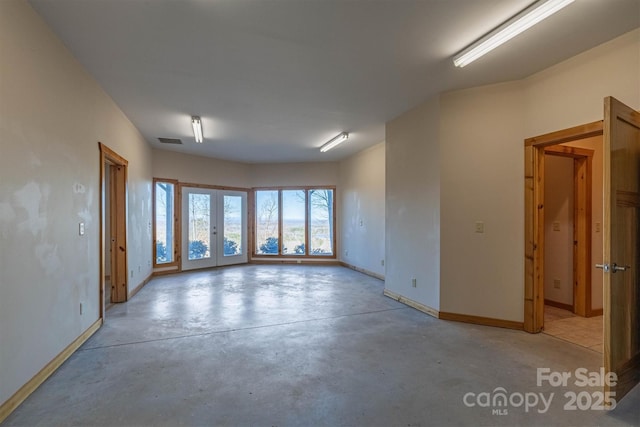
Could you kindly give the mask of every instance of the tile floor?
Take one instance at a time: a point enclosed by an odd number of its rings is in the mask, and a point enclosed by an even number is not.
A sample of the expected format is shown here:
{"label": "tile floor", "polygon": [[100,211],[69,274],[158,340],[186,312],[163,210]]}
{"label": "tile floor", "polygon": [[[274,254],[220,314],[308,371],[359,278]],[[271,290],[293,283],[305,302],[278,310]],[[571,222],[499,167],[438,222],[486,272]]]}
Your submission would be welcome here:
{"label": "tile floor", "polygon": [[598,352],[603,354],[603,331],[602,316],[599,316],[587,318],[575,315],[569,311],[546,305],[545,306],[544,333]]}

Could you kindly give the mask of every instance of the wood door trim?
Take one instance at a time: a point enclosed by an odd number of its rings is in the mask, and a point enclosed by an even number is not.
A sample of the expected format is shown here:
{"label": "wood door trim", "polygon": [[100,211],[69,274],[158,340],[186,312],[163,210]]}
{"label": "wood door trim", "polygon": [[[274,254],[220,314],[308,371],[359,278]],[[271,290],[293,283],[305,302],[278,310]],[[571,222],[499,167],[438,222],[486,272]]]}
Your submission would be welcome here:
{"label": "wood door trim", "polygon": [[[104,299],[105,293],[105,258],[104,254],[105,242],[105,237],[104,233],[106,220],[104,211],[105,203],[105,197],[110,197],[104,193],[106,188],[105,181],[105,165],[109,163],[122,168],[124,186],[123,193],[120,197],[125,208],[122,212],[126,212],[127,195],[128,169],[128,161],[113,150],[101,142],[98,142],[100,157],[100,167],[99,186],[100,190],[99,203],[100,225],[99,236],[99,313],[100,319],[104,319],[105,307],[105,303]],[[128,262],[126,254],[126,242],[127,226],[126,215],[121,220],[123,225],[122,236],[124,246],[125,256],[123,261],[124,289],[114,292],[122,301],[126,301],[127,297],[128,277]],[[118,280],[116,277],[111,277],[112,283]]]}
{"label": "wood door trim", "polygon": [[[544,322],[544,220],[544,157],[545,151],[559,151],[550,146],[588,138],[603,135],[603,120],[525,139],[525,259],[524,296],[524,330],[531,333],[537,333],[542,330]],[[581,149],[576,148],[570,149],[561,147],[560,154],[570,156],[579,154]]]}
{"label": "wood door trim", "polygon": [[601,120],[586,124],[537,136],[525,139],[525,147],[532,146],[543,146],[556,145],[577,140],[589,138],[595,136],[602,135],[603,131],[603,121]]}

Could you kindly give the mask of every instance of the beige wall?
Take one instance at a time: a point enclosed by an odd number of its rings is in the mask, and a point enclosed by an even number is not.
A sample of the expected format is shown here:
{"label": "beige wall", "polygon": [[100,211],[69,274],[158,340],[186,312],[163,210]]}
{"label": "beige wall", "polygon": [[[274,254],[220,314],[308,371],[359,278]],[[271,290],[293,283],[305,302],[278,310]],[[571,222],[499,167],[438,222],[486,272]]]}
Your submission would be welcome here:
{"label": "beige wall", "polygon": [[380,143],[341,162],[339,166],[340,176],[338,199],[341,207],[339,222],[341,231],[338,236],[340,249],[339,258],[349,264],[367,270],[376,274],[384,276],[385,270],[383,263],[385,255],[385,212],[384,208],[385,188],[385,143]]}
{"label": "beige wall", "polygon": [[338,182],[339,165],[335,162],[317,162],[313,163],[266,164],[249,164],[252,187],[289,186],[313,186],[318,185],[337,186]]}
{"label": "beige wall", "polygon": [[[139,133],[112,101],[78,63],[25,1],[3,0],[0,4],[0,76],[0,142],[2,153],[0,159],[0,310],[0,403],[7,399],[99,318],[99,140],[129,161],[128,236],[130,289],[142,282],[151,272],[151,151]],[[85,222],[86,234],[80,237],[77,229],[80,222]],[[83,302],[83,315],[78,309]]]}
{"label": "beige wall", "polygon": [[[573,261],[574,219],[574,162],[572,158],[546,154],[545,158],[544,169],[545,196],[544,200],[545,214],[544,299],[573,306]],[[556,288],[556,280],[560,286]]]}
{"label": "beige wall", "polygon": [[[441,169],[441,311],[518,321],[522,321],[524,291],[523,287],[524,261],[521,255],[524,247],[523,144],[523,123],[521,82],[512,82],[445,94],[441,98],[440,142]],[[475,233],[475,222],[484,222],[484,233]]]}
{"label": "beige wall", "polygon": [[526,118],[524,133],[530,137],[603,119],[603,98],[610,95],[636,109],[640,108],[640,28],[583,53],[524,80],[524,101]]}
{"label": "beige wall", "polygon": [[[439,113],[439,104],[437,99],[432,99],[387,123],[386,130],[386,146],[385,229],[386,289],[434,309],[439,309],[440,301],[440,183],[441,169],[440,146],[438,139]],[[412,278],[416,278],[416,287],[412,286]]]}
{"label": "beige wall", "polygon": [[[397,283],[405,281],[417,260],[410,260],[417,253],[421,264],[430,266],[431,275],[442,275],[432,286],[431,295],[440,295],[440,309],[444,311],[523,322],[524,195],[523,186],[524,138],[603,119],[603,98],[610,94],[636,109],[640,109],[640,28],[629,33],[521,81],[487,86],[443,94],[439,104],[431,100],[387,123],[386,197],[387,286],[396,288],[405,297],[416,299],[416,289],[400,288]],[[425,253],[425,230],[436,236],[440,227],[426,211],[438,211],[438,200],[430,200],[427,209],[419,203],[428,192],[439,193],[441,226],[439,249]],[[476,220],[485,222],[485,234],[473,233]],[[399,256],[393,256],[402,240],[405,246]]]}
{"label": "beige wall", "polygon": [[182,182],[189,183],[235,187],[244,188],[250,188],[251,186],[249,165],[243,163],[233,162],[211,158],[191,155],[168,151],[153,149],[153,176],[157,178],[176,179]]}

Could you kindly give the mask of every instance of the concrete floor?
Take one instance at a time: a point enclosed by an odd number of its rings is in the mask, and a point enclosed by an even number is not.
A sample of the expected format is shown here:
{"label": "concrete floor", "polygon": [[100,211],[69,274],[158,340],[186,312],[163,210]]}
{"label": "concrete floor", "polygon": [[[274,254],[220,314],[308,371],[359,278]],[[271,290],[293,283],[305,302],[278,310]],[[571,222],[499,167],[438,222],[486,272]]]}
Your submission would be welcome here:
{"label": "concrete floor", "polygon": [[[3,423],[8,426],[59,425],[134,425],[325,426],[575,425],[640,425],[640,390],[639,386],[612,411],[564,410],[568,392],[598,392],[600,388],[579,388],[570,381],[566,387],[536,386],[536,368],[573,372],[579,366],[595,372],[601,364],[601,354],[544,334],[531,335],[523,332],[438,320],[382,296],[383,282],[342,267],[250,265],[187,273],[156,278],[128,303],[115,305],[107,314],[106,324]],[[481,392],[491,393],[502,386],[515,404],[500,408],[506,415],[492,414],[492,407],[465,406],[463,397],[472,404]],[[518,406],[520,395],[532,398],[534,393],[554,396],[546,413]]]}

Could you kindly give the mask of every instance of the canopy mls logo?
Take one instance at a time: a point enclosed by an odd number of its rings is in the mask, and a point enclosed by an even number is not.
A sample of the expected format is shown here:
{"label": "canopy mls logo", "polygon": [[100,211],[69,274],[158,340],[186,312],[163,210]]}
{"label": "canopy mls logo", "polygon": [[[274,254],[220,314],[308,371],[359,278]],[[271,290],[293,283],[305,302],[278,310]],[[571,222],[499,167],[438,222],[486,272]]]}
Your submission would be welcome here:
{"label": "canopy mls logo", "polygon": [[[516,408],[523,408],[526,413],[533,411],[542,414],[547,413],[550,408],[556,394],[555,392],[516,392],[510,393],[503,387],[497,387],[491,392],[467,392],[462,398],[464,405],[468,407],[490,408],[492,415],[504,416],[509,414],[509,409]],[[596,372],[591,372],[585,368],[579,368],[572,372],[562,371],[553,371],[549,368],[538,368],[536,375],[536,386],[564,387],[572,386],[580,388],[591,387],[615,386],[618,380],[615,373],[607,372],[602,368]],[[593,391],[589,390],[578,391],[570,390],[563,393],[564,403],[563,409],[568,411],[583,410],[610,410],[616,407],[615,392],[604,392],[600,390]]]}
{"label": "canopy mls logo", "polygon": [[477,393],[469,392],[464,395],[463,400],[466,407],[476,407],[491,408],[492,415],[508,415],[508,408],[519,408],[524,406],[526,412],[536,409],[538,413],[546,413],[550,406],[555,393],[551,393],[547,396],[543,393],[530,392],[522,393],[516,392],[509,394],[505,388],[501,387],[497,387],[493,392],[485,392]]}

